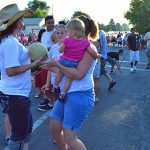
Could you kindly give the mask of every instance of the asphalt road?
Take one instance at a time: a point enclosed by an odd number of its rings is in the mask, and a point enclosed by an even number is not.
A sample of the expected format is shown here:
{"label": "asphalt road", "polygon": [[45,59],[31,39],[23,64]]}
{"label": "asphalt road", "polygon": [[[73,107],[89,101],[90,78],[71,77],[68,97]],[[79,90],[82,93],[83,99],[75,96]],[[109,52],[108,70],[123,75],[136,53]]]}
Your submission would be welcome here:
{"label": "asphalt road", "polygon": [[[107,90],[109,84],[107,79],[102,76],[100,80],[100,85],[99,102],[95,104],[95,106],[92,112],[89,117],[84,124],[79,134],[79,138],[84,142],[88,150],[150,150],[150,86],[150,71],[144,69],[146,61],[145,50],[140,51],[140,63],[138,64],[136,73],[129,73],[129,55],[128,51],[125,47],[125,53],[122,59],[121,65],[122,67],[122,71],[121,75],[115,68],[115,73],[111,74],[112,78],[118,83],[116,85],[111,92]],[[29,150],[57,150],[56,146],[52,142],[52,137],[48,130],[49,122],[49,112],[42,112],[37,110],[38,104],[43,100],[39,99],[35,99],[34,96],[37,90],[33,88],[30,97],[32,101],[32,110],[34,121],[34,129],[31,142],[29,146]],[[4,145],[3,140],[5,136],[4,127],[4,114],[0,113],[0,150],[6,149]],[[109,48],[109,51],[115,51],[119,48]]]}

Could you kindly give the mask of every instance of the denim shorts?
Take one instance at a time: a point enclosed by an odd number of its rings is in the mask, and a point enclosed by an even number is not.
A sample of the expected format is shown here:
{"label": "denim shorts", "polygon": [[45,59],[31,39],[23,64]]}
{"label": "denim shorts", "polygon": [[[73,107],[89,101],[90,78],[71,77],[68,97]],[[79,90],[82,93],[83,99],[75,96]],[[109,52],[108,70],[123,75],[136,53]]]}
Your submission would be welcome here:
{"label": "denim shorts", "polygon": [[59,61],[59,63],[63,65],[63,66],[76,68],[78,65],[79,61],[74,61],[63,58],[62,57]]}
{"label": "denim shorts", "polygon": [[101,61],[101,63],[100,74],[103,75],[108,72],[106,71],[105,67],[107,59],[102,58]]}
{"label": "denim shorts", "polygon": [[94,78],[98,78],[99,80],[100,76],[100,68],[101,68],[100,64],[100,60],[97,60],[97,62],[94,69],[93,76]]}
{"label": "denim shorts", "polygon": [[89,89],[91,90],[83,91],[71,92],[66,95],[65,99],[65,103],[61,103],[60,101],[56,101],[55,105],[50,114],[50,117],[57,120],[62,122],[63,126],[63,128],[74,131],[74,132],[78,132],[80,129],[84,121],[88,116],[94,106],[94,91],[93,89]]}

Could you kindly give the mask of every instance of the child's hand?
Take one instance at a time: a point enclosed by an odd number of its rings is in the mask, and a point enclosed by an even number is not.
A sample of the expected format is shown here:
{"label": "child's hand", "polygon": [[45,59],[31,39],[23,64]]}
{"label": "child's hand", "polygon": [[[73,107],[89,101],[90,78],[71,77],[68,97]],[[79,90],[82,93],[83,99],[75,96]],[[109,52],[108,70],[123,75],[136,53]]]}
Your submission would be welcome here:
{"label": "child's hand", "polygon": [[45,84],[41,89],[44,94],[46,90],[49,90],[49,85],[47,84]]}

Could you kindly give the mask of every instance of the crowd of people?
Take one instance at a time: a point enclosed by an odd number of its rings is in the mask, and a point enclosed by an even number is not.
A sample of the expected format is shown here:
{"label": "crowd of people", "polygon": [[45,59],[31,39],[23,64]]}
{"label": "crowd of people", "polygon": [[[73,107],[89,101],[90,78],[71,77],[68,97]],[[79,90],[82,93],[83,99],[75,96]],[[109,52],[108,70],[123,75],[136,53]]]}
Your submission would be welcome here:
{"label": "crowd of people", "polygon": [[[110,72],[113,72],[116,64],[118,71],[121,72],[121,67],[119,62],[120,58],[124,53],[123,46],[127,45],[129,50],[130,62],[131,67],[130,72],[136,72],[136,66],[139,60],[139,51],[141,43],[139,34],[135,33],[135,28],[132,28],[130,33],[123,42],[121,32],[117,36],[117,44],[121,47],[118,52],[108,52],[109,43],[116,43],[114,37],[106,36],[105,32],[101,30],[99,32],[98,24],[93,19],[83,16],[79,16],[70,20],[66,25],[63,21],[56,25],[53,16],[47,16],[45,19],[45,25],[46,29],[41,29],[37,37],[32,35],[32,42],[39,41],[48,48],[48,59],[44,60],[41,58],[31,63],[26,47],[23,46],[28,44],[25,36],[22,32],[23,26],[23,18],[26,14],[31,15],[33,13],[29,10],[20,11],[16,4],[12,4],[5,7],[0,10],[0,17],[7,9],[7,16],[0,18],[2,24],[0,27],[0,69],[1,73],[0,88],[0,98],[3,110],[6,115],[5,119],[6,137],[6,142],[10,150],[28,150],[28,145],[31,136],[33,123],[32,119],[32,115],[30,110],[31,102],[29,95],[32,85],[31,74],[29,70],[39,66],[40,68],[33,76],[33,84],[39,91],[35,96],[35,98],[44,97],[44,101],[39,104],[38,110],[43,111],[51,110],[50,115],[50,125],[49,130],[60,150],[85,150],[87,149],[83,142],[78,139],[77,135],[86,119],[94,107],[94,103],[99,100],[99,78],[103,75],[109,80],[108,90],[111,90],[116,84],[116,82],[107,71],[106,66],[107,62],[111,64]],[[145,35],[144,39],[147,43],[147,64],[146,69],[150,69],[150,31]],[[18,35],[22,35],[20,37],[18,40]]]}
{"label": "crowd of people", "polygon": [[[128,47],[128,45],[127,41],[128,37],[130,34],[130,32],[123,32],[125,33],[121,32],[109,34],[109,31],[106,35],[106,39],[107,39],[108,46],[115,47]],[[139,37],[140,49],[145,49],[146,47],[146,41],[144,39],[144,35],[137,33],[138,37]]]}

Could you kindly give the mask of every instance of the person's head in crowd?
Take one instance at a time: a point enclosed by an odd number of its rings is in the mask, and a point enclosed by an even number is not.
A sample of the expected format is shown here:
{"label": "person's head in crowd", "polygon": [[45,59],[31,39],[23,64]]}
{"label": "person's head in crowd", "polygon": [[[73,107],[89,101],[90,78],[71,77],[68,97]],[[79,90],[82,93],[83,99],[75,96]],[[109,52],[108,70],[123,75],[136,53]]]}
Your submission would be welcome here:
{"label": "person's head in crowd", "polygon": [[61,24],[59,25],[54,29],[56,29],[55,34],[56,38],[59,43],[62,43],[64,39],[67,35],[67,32],[65,28],[65,25]]}
{"label": "person's head in crowd", "polygon": [[58,24],[60,25],[61,24],[66,25],[67,23],[63,20],[61,21],[59,21]]}
{"label": "person's head in crowd", "polygon": [[124,54],[124,50],[123,49],[119,49],[118,51],[120,56],[122,56]]}
{"label": "person's head in crowd", "polygon": [[77,18],[83,21],[85,25],[85,36],[89,38],[90,40],[95,41],[99,38],[99,28],[97,23],[93,20],[85,16],[81,15],[82,16],[78,16]]}
{"label": "person's head in crowd", "polygon": [[38,34],[38,38],[37,41],[40,42],[41,42],[41,38],[43,34],[46,30],[45,29],[41,29]]}
{"label": "person's head in crowd", "polygon": [[47,31],[52,31],[54,28],[55,20],[54,22],[54,17],[52,16],[47,16],[45,19],[45,24]]}
{"label": "person's head in crowd", "polygon": [[135,28],[131,28],[130,30],[133,35],[135,32]]}
{"label": "person's head in crowd", "polygon": [[84,22],[76,18],[75,19],[71,19],[66,25],[66,28],[68,37],[77,38],[85,37],[85,27]]}

